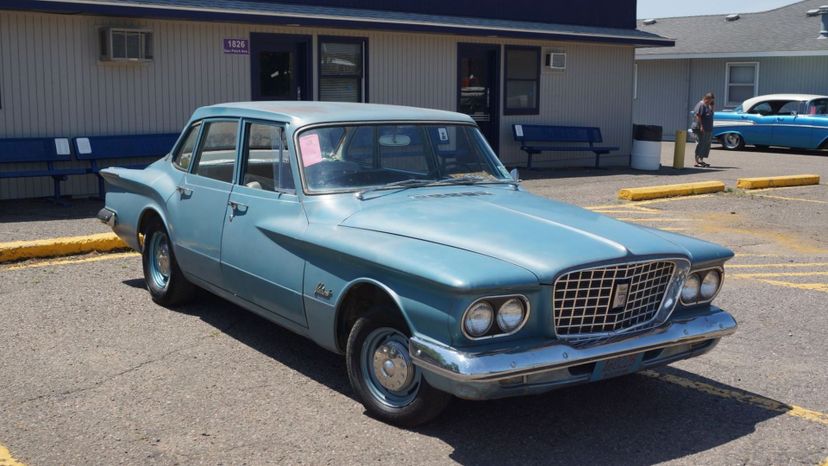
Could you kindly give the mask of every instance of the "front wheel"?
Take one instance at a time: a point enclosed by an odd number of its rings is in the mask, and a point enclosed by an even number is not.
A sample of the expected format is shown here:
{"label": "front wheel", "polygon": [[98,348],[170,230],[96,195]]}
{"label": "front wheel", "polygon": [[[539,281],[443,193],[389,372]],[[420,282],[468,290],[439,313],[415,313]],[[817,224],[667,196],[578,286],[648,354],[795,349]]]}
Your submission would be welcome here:
{"label": "front wheel", "polygon": [[421,369],[413,364],[408,349],[409,338],[403,325],[385,322],[375,317],[362,317],[354,324],[348,339],[346,353],[348,375],[352,386],[367,411],[376,418],[395,425],[410,427],[422,424],[435,418],[446,408],[451,399],[451,395],[431,387],[422,375]]}
{"label": "front wheel", "polygon": [[722,143],[723,147],[729,150],[739,150],[743,148],[745,144],[743,139],[741,135],[734,133],[729,133],[722,136]]}
{"label": "front wheel", "polygon": [[178,266],[167,231],[160,221],[153,221],[144,231],[144,239],[142,255],[143,272],[147,288],[154,302],[166,307],[183,304],[192,299],[195,289],[193,285],[184,277]]}

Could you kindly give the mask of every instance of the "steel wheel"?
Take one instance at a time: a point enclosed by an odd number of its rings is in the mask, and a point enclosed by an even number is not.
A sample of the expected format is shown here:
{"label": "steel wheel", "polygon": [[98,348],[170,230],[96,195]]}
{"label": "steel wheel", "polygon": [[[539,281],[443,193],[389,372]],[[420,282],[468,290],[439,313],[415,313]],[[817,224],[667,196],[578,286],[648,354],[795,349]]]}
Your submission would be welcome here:
{"label": "steel wheel", "polygon": [[722,143],[725,148],[729,150],[734,150],[741,149],[744,145],[744,141],[741,135],[734,133],[727,133],[722,138]]}
{"label": "steel wheel", "polygon": [[170,275],[170,253],[169,242],[166,233],[158,231],[152,237],[148,245],[150,276],[157,288],[161,289],[165,289],[169,283]]}
{"label": "steel wheel", "polygon": [[380,402],[391,408],[402,408],[412,403],[417,396],[421,379],[420,369],[413,365],[408,350],[408,338],[394,328],[382,327],[370,333],[362,347],[361,356],[362,377],[371,394]]}

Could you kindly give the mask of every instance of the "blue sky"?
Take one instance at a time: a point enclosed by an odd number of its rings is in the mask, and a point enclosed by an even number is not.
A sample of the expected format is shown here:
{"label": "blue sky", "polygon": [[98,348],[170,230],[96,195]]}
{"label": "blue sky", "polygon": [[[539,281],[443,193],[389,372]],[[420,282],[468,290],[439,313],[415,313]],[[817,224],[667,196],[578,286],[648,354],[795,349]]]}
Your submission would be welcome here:
{"label": "blue sky", "polygon": [[678,0],[638,0],[638,8],[637,15],[638,19],[713,14],[744,13],[762,11],[796,3],[795,0]]}

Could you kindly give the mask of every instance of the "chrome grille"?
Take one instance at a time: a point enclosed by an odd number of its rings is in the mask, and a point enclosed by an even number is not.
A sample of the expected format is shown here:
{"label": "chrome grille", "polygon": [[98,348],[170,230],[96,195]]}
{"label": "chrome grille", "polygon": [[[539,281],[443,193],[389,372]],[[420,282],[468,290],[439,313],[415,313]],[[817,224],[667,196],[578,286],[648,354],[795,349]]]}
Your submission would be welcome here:
{"label": "chrome grille", "polygon": [[[670,261],[654,261],[638,263],[622,264],[613,266],[575,271],[562,276],[555,282],[553,308],[555,329],[558,336],[576,338],[602,335],[643,326],[655,318],[676,267],[675,263]],[[623,285],[627,285],[627,298],[625,304],[613,308],[613,301],[619,289],[623,289]]]}

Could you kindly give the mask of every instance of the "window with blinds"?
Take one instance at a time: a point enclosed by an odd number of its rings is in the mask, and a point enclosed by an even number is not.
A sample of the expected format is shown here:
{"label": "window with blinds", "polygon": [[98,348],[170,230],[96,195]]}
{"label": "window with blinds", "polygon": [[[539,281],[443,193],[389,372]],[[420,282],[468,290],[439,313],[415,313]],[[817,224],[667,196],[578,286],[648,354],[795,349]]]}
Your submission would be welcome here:
{"label": "window with blinds", "polygon": [[366,73],[365,58],[367,46],[367,40],[359,38],[320,38],[319,53],[320,60],[319,67],[319,100],[324,101],[351,102],[366,102]]}

